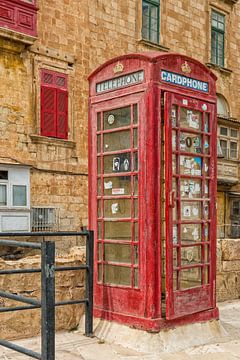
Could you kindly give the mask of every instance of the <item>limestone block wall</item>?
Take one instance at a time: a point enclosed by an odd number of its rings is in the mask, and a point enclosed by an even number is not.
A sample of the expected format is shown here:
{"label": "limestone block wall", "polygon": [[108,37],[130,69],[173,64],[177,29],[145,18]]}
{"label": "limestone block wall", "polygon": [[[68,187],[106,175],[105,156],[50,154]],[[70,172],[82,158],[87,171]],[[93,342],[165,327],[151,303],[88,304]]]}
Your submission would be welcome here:
{"label": "limestone block wall", "polygon": [[[0,339],[16,339],[32,337],[40,334],[41,324],[40,309],[33,310],[10,312],[0,314]],[[85,274],[85,270],[78,271],[56,272],[56,301],[84,299]],[[40,299],[40,288],[41,284],[40,279],[40,274],[19,274],[15,275],[0,275],[0,288],[9,292],[36,299]],[[69,305],[56,307],[56,330],[70,330],[76,328],[84,311],[84,305]],[[78,266],[85,262],[84,248],[72,247],[67,255],[56,257],[56,266]],[[5,261],[0,258],[0,269],[12,269],[39,268],[41,260],[39,255],[24,258],[17,261]],[[0,307],[9,307],[18,306],[21,304],[11,300],[0,298]]]}
{"label": "limestone block wall", "polygon": [[217,300],[222,301],[231,300],[240,298],[240,239],[224,239],[218,240],[217,253]]}

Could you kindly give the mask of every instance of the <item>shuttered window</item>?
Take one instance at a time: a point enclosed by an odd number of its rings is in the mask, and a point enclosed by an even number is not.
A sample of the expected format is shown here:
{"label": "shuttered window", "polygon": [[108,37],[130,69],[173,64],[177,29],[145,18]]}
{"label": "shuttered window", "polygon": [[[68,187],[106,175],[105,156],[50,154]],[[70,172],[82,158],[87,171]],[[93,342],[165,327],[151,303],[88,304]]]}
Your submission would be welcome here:
{"label": "shuttered window", "polygon": [[51,137],[66,139],[68,138],[68,100],[67,79],[67,75],[47,70],[42,70],[41,77],[41,135]]}

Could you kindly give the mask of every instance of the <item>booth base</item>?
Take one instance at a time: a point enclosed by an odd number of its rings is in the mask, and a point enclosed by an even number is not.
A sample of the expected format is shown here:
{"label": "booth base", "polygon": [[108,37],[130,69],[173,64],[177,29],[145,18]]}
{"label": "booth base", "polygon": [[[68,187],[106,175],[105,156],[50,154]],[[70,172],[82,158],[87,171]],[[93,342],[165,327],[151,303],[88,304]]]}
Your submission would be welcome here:
{"label": "booth base", "polygon": [[158,332],[164,329],[169,329],[184,325],[191,324],[199,322],[204,322],[212,320],[216,320],[219,319],[219,313],[218,308],[211,309],[172,320],[167,320],[163,318],[154,318],[156,319],[148,318],[144,318],[123,314],[113,312],[96,308],[94,310],[94,316],[103,320],[114,321],[118,323],[132,327],[150,332]]}
{"label": "booth base", "polygon": [[[194,323],[190,323],[189,318],[187,325],[185,320],[178,319],[178,322],[167,322],[162,319],[155,320],[155,322],[145,319],[145,324],[150,330],[150,325],[154,326],[153,332],[151,331],[144,331],[139,329],[143,322],[140,322],[140,319],[135,319],[136,328],[127,326],[119,323],[120,321],[117,322],[117,314],[114,313],[115,321],[104,320],[99,318],[94,317],[94,335],[100,339],[109,343],[114,343],[137,351],[149,353],[170,352],[182,351],[187,348],[207,344],[216,341],[227,335],[218,318],[218,309],[214,309],[211,311],[207,311],[204,313],[199,314],[199,318]],[[108,317],[110,318],[110,313],[108,313]],[[215,319],[212,318],[215,313]],[[211,321],[207,320],[211,317]],[[133,317],[131,322],[133,325]],[[107,315],[105,311],[105,318]],[[124,321],[122,317],[122,322]]]}

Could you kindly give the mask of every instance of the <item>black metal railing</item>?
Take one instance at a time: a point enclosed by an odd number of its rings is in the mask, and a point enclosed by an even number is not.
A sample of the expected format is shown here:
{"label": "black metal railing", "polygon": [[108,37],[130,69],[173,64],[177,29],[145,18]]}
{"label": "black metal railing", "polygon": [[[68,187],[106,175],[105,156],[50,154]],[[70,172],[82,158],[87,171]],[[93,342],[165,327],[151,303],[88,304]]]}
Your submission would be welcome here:
{"label": "black metal railing", "polygon": [[[94,237],[92,231],[83,231],[81,232],[39,232],[17,233],[0,233],[0,242],[0,246],[20,247],[25,248],[37,249],[41,251],[41,268],[15,269],[0,270],[0,275],[13,274],[41,273],[41,300],[33,299],[1,290],[0,297],[10,299],[27,304],[23,306],[9,307],[0,307],[0,313],[24,310],[41,308],[41,354],[28,349],[5,340],[0,340],[0,345],[26,355],[33,358],[43,360],[55,360],[55,307],[59,306],[77,304],[85,304],[85,336],[91,336],[93,331],[93,257]],[[55,267],[55,241],[45,241],[45,237],[57,237],[68,236],[82,236],[86,237],[86,264],[77,266]],[[58,302],[55,301],[55,271],[68,271],[70,270],[86,270],[85,295],[84,299],[69,300]],[[43,237],[42,242],[24,242],[13,240],[1,240],[4,237]]]}

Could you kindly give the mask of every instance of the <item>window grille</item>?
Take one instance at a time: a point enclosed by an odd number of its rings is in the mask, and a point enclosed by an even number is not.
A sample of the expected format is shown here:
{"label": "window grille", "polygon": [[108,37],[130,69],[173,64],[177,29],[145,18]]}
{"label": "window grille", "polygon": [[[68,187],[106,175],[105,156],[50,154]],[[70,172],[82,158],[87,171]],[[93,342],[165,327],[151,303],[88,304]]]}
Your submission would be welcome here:
{"label": "window grille", "polygon": [[58,230],[58,222],[57,209],[53,208],[32,208],[31,214],[32,230],[33,231],[54,231]]}

